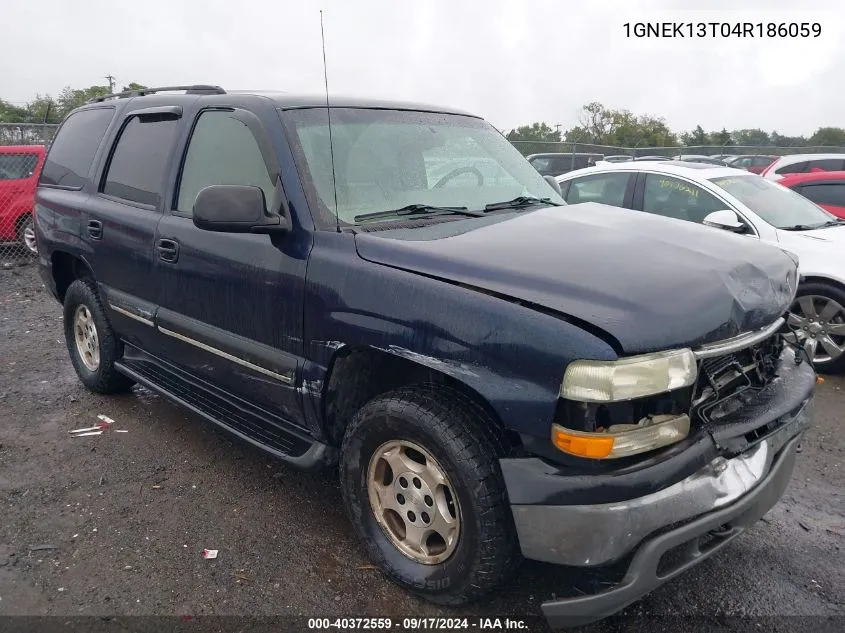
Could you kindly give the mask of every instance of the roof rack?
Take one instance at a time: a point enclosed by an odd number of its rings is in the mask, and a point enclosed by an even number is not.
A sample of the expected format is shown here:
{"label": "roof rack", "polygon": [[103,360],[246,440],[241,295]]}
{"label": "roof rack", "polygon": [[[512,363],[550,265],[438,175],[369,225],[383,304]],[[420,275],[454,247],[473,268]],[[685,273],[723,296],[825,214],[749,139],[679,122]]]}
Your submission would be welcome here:
{"label": "roof rack", "polygon": [[203,85],[189,85],[187,86],[174,86],[151,88],[145,88],[108,94],[106,95],[89,99],[87,103],[93,103],[102,102],[106,100],[148,95],[160,92],[183,91],[187,94],[226,94],[226,92],[221,86]]}

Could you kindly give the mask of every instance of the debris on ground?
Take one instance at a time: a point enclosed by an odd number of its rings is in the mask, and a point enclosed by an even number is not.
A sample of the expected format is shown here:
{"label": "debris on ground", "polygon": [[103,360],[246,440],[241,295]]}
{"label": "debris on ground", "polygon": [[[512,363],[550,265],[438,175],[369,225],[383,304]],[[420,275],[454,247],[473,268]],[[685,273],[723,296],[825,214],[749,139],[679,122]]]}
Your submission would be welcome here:
{"label": "debris on ground", "polygon": [[213,559],[217,558],[218,554],[218,550],[204,549],[202,553],[203,558],[208,559]]}
{"label": "debris on ground", "polygon": [[811,531],[810,527],[809,527],[804,523],[800,521],[798,521],[798,525],[803,529],[808,532]]}
{"label": "debris on ground", "polygon": [[[105,431],[110,429],[115,422],[113,419],[103,414],[97,416],[100,421],[95,426],[71,430],[69,433],[74,437],[83,437],[100,435]],[[127,430],[118,429],[113,432],[122,433],[126,433],[129,431]]]}
{"label": "debris on ground", "polygon": [[41,551],[52,550],[59,549],[59,547],[55,545],[48,544],[39,545],[31,546],[28,548],[30,552]]}
{"label": "debris on ground", "polygon": [[369,564],[365,565],[362,565],[357,568],[360,570],[364,570],[369,571],[376,570],[379,568],[375,565]]}

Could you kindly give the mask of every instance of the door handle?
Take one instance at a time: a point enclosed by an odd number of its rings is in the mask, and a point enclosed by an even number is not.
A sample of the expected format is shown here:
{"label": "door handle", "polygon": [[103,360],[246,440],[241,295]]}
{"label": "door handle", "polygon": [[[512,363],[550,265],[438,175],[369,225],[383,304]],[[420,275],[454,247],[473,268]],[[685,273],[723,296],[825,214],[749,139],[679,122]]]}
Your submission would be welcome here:
{"label": "door handle", "polygon": [[157,249],[161,260],[169,262],[177,262],[179,251],[179,245],[177,241],[170,239],[163,238],[158,240]]}
{"label": "door handle", "polygon": [[101,221],[97,220],[89,220],[87,224],[87,229],[89,236],[93,239],[98,240],[102,239],[103,233],[103,226]]}

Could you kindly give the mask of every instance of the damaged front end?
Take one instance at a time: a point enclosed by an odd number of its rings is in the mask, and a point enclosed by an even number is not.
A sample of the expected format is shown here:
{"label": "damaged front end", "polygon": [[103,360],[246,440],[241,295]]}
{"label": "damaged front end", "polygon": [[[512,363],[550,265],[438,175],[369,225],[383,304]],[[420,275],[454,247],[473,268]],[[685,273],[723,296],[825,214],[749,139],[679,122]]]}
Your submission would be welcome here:
{"label": "damaged front end", "polygon": [[[816,374],[801,350],[789,345],[782,334],[783,318],[760,330],[691,350],[694,366],[669,365],[676,388],[616,401],[593,392],[592,402],[561,398],[550,444],[557,455],[545,454],[547,458],[507,459],[501,461],[523,554],[528,558],[579,568],[602,578],[600,583],[542,607],[555,626],[582,624],[612,614],[724,546],[762,516],[777,502],[789,481],[800,436],[810,424]],[[632,438],[639,438],[638,450],[614,454],[614,445],[632,446]],[[615,381],[629,388],[624,372]]]}

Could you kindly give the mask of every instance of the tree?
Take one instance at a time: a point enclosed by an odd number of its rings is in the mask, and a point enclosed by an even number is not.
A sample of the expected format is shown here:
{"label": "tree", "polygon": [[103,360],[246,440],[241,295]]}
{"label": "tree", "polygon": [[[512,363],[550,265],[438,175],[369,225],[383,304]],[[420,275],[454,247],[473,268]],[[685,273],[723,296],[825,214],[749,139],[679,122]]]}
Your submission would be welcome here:
{"label": "tree", "polygon": [[822,127],[817,129],[814,133],[808,140],[808,145],[845,147],[845,129],[836,127]]}
{"label": "tree", "polygon": [[710,138],[710,145],[715,146],[728,146],[734,144],[730,133],[723,127],[721,131],[714,131],[709,134]]}
{"label": "tree", "polygon": [[0,99],[0,123],[13,123],[22,122],[25,120],[27,112],[25,107],[16,106],[4,100]]}
{"label": "tree", "polygon": [[582,107],[578,120],[578,125],[566,131],[564,137],[567,142],[627,147],[672,146],[677,145],[677,137],[668,127],[664,119],[650,115],[635,115],[627,110],[614,110],[606,107],[598,102],[591,102]]}
{"label": "tree", "polygon": [[697,125],[695,129],[690,132],[682,133],[680,137],[682,144],[689,146],[705,146],[709,144],[709,136],[704,130],[701,125]]}
{"label": "tree", "polygon": [[768,133],[760,129],[746,129],[736,130],[730,133],[731,139],[736,145],[745,146],[763,146],[771,144],[771,139]]}
{"label": "tree", "polygon": [[550,152],[560,151],[560,147],[552,143],[559,143],[561,139],[560,132],[554,129],[545,122],[536,122],[530,125],[524,125],[510,131],[506,134],[506,138],[514,144],[524,156],[535,153]]}
{"label": "tree", "polygon": [[127,85],[123,86],[122,91],[124,92],[141,90],[147,88],[147,86],[142,85],[135,82],[131,82]]}

